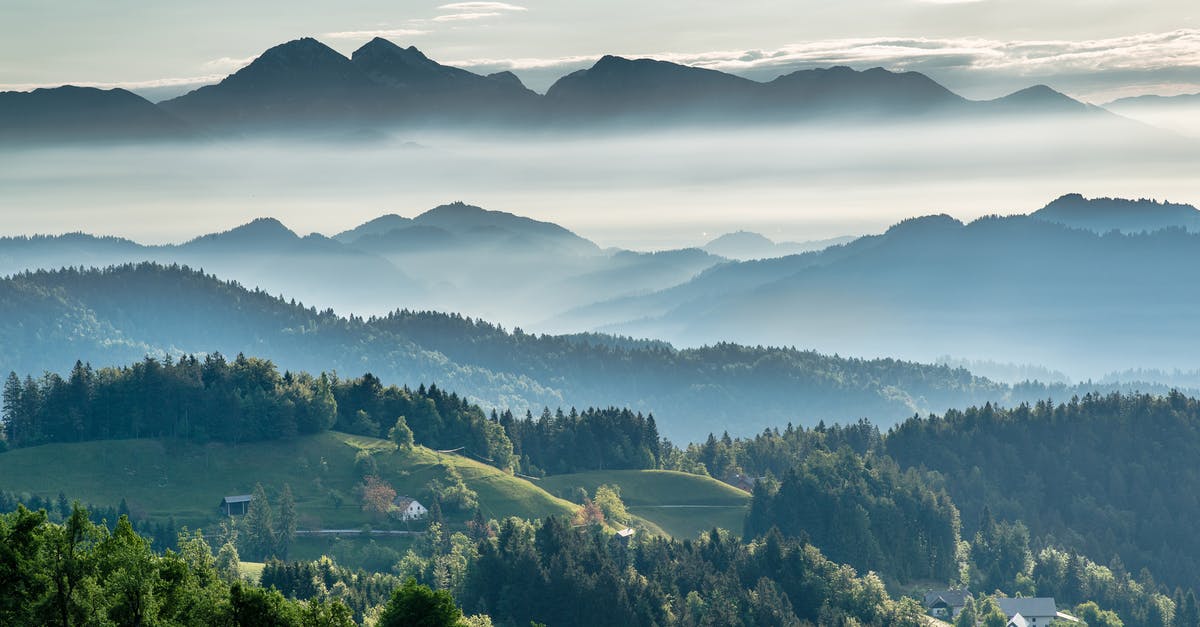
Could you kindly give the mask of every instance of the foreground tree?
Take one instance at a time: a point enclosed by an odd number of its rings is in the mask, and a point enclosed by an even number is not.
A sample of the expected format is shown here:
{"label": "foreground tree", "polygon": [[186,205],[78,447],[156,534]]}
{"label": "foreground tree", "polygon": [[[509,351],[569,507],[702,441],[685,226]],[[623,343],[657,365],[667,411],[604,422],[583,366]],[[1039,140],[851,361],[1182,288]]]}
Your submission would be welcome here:
{"label": "foreground tree", "polygon": [[414,578],[409,578],[402,587],[396,590],[379,618],[378,627],[456,627],[463,619],[463,615],[448,591],[442,590],[435,591],[426,586],[418,584]]}

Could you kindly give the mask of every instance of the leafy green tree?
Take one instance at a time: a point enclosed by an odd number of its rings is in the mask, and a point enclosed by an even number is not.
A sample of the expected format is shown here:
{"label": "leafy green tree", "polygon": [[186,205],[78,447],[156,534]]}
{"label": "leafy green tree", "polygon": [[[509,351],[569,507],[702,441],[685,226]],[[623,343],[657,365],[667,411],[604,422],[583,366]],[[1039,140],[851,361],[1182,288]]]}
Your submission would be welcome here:
{"label": "leafy green tree", "polygon": [[389,432],[389,439],[397,445],[401,451],[411,450],[414,445],[414,436],[412,431],[408,426],[404,416],[399,416],[395,424]]}
{"label": "leafy green tree", "polygon": [[222,545],[217,554],[214,565],[221,579],[229,584],[241,580],[240,561],[238,552],[234,543],[231,541]]}
{"label": "leafy green tree", "polygon": [[1007,617],[994,600],[990,597],[984,597],[978,605],[978,615],[980,627],[1005,627],[1007,623]]}
{"label": "leafy green tree", "polygon": [[600,485],[596,490],[595,495],[592,501],[603,512],[605,520],[610,520],[621,524],[625,524],[630,520],[630,516],[625,506],[620,497],[620,491],[619,486]]}
{"label": "leafy green tree", "polygon": [[396,590],[379,618],[378,627],[456,627],[463,618],[462,612],[456,605],[450,593],[444,589],[435,591],[428,587],[417,583],[415,579],[409,578],[400,588]]}
{"label": "leafy green tree", "polygon": [[977,627],[979,619],[976,604],[973,598],[968,597],[962,610],[954,620],[954,627]]}
{"label": "leafy green tree", "polygon": [[1124,623],[1114,612],[1101,609],[1095,602],[1090,601],[1079,605],[1075,607],[1075,616],[1080,619],[1089,627],[1124,627]]}

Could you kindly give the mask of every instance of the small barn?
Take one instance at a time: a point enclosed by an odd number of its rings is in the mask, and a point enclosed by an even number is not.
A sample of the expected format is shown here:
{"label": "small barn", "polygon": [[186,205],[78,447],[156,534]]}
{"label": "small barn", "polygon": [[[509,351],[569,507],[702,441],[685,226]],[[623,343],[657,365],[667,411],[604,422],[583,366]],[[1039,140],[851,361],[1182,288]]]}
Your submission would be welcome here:
{"label": "small barn", "polygon": [[407,521],[423,519],[428,513],[427,509],[415,499],[407,496],[397,496],[393,501],[391,510],[390,511],[392,516],[401,520]]}
{"label": "small barn", "polygon": [[222,513],[229,516],[240,515],[244,515],[247,513],[249,504],[253,499],[252,495],[236,495],[232,496],[225,496],[222,500],[220,506]]}

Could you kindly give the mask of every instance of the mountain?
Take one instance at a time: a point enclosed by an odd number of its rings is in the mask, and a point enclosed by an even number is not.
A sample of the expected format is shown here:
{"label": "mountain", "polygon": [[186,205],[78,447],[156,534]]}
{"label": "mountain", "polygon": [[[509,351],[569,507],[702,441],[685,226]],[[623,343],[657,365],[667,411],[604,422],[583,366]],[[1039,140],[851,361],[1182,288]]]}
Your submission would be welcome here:
{"label": "mountain", "polygon": [[355,227],[332,236],[332,239],[345,243],[350,243],[368,235],[382,235],[394,230],[412,225],[412,219],[393,214],[386,214]]}
{"label": "mountain", "polygon": [[0,276],[35,269],[54,269],[64,267],[99,267],[147,261],[200,267],[246,285],[268,289],[308,303],[320,303],[345,311],[385,311],[421,300],[426,291],[423,284],[384,258],[319,235],[301,237],[273,218],[261,218],[224,232],[205,235],[181,244],[151,246],[117,238],[104,238],[83,234],[69,234],[60,236],[0,237]]}
{"label": "mountain", "polygon": [[1036,85],[996,99],[985,101],[982,104],[998,112],[1009,114],[1031,114],[1048,115],[1079,114],[1091,112],[1102,112],[1102,109],[1075,100],[1045,85]]}
{"label": "mountain", "polygon": [[574,72],[556,81],[546,92],[545,99],[551,114],[561,118],[598,117],[603,119],[651,115],[658,117],[724,113],[753,104],[754,96],[761,85],[751,80],[713,70],[648,59],[633,60],[606,54],[590,68]]}
{"label": "mountain", "polygon": [[1193,94],[1181,94],[1172,96],[1150,95],[1144,95],[1117,99],[1103,105],[1107,109],[1117,110],[1127,107],[1140,106],[1159,106],[1163,107],[1200,105],[1200,93]]}
{"label": "mountain", "polygon": [[18,275],[0,280],[0,372],[36,373],[59,370],[79,358],[96,366],[128,364],[148,354],[172,355],[218,351],[232,356],[242,351],[273,360],[282,370],[351,373],[371,372],[390,384],[436,383],[486,407],[512,408],[517,413],[549,407],[625,406],[655,415],[660,432],[676,440],[693,441],[710,432],[753,433],[790,421],[812,425],[819,420],[846,422],[865,415],[884,427],[918,412],[990,401],[1010,403],[1089,390],[1128,389],[1119,385],[1080,388],[1032,386],[1014,388],[971,376],[966,370],[886,359],[874,360],[849,359],[807,351],[722,344],[684,351],[659,342],[635,342],[603,337],[532,335],[456,315],[399,311],[381,318],[344,317],[245,288],[187,268],[143,264],[84,271],[74,269]]}
{"label": "mountain", "polygon": [[13,141],[55,140],[72,142],[104,140],[137,140],[191,137],[194,133],[186,124],[143,98],[123,89],[104,90],[87,87],[64,86],[50,89],[38,89],[28,92],[0,92],[0,140]]}
{"label": "mountain", "polygon": [[482,76],[462,69],[440,64],[430,59],[415,47],[403,48],[385,39],[376,37],[353,53],[350,61],[376,84],[390,89],[387,97],[393,102],[393,106],[408,110],[396,114],[407,116],[418,115],[445,119],[449,116],[458,117],[464,115],[487,118],[503,114],[508,115],[529,112],[539,96],[524,86],[516,76],[510,73]]}
{"label": "mountain", "polygon": [[182,96],[159,103],[162,108],[184,119],[203,125],[241,127],[246,126],[315,123],[343,123],[359,119],[371,109],[377,87],[361,69],[341,54],[312,38],[302,38],[270,48],[248,65],[216,84],[205,86]]}
{"label": "mountain", "polygon": [[773,258],[820,250],[830,246],[843,244],[852,241],[854,237],[847,236],[827,239],[801,242],[775,242],[760,234],[746,231],[738,231],[717,237],[702,247],[704,251],[730,259],[741,260]]}
{"label": "mountain", "polygon": [[1177,229],[1138,234],[1104,235],[1051,223],[1036,216],[992,217],[965,224],[946,216],[932,216],[899,223],[882,235],[866,237],[818,252],[771,260],[725,264],[706,271],[685,284],[656,292],[583,307],[561,317],[557,323],[624,335],[655,337],[690,346],[723,340],[747,343],[793,344],[843,354],[933,360],[943,356],[1038,364],[1084,378],[1131,367],[1186,368],[1200,343],[1193,340],[1187,322],[1200,303],[1189,268],[1200,261],[1200,236]]}
{"label": "mountain", "polygon": [[1076,228],[1080,228],[1103,233],[1116,230],[1124,233],[1147,232],[1170,228],[1181,228],[1190,231],[1200,231],[1200,212],[1194,206],[1146,199],[1131,200],[1107,197],[1088,199],[1079,194],[1067,194],[1053,201],[1044,207],[1032,213],[1032,217]]}
{"label": "mountain", "polygon": [[[226,79],[154,105],[122,90],[56,93],[0,97],[0,113],[11,108],[20,124],[10,124],[9,132],[21,132],[34,139],[53,133],[85,137],[96,135],[140,138],[179,130],[177,119],[209,132],[276,133],[300,130],[333,138],[370,139],[392,126],[465,128],[483,125],[524,130],[548,125],[560,131],[616,122],[763,124],[769,122],[837,118],[882,122],[931,114],[979,116],[1002,114],[1089,114],[1099,111],[1041,85],[993,101],[973,102],[958,96],[925,75],[914,72],[892,72],[878,67],[860,71],[843,66],[795,71],[764,83],[719,71],[662,61],[605,55],[590,67],[559,78],[542,97],[529,89],[510,71],[485,76],[437,62],[412,46],[405,48],[378,37],[361,46],[349,58],[308,36],[274,46]],[[99,109],[110,111],[98,119],[82,113]]]}
{"label": "mountain", "polygon": [[1126,117],[1192,137],[1200,137],[1200,93],[1169,96],[1148,95],[1119,99],[1103,105],[1105,109]]}
{"label": "mountain", "polygon": [[916,72],[893,72],[877,67],[860,72],[842,65],[829,68],[802,70],[781,76],[766,84],[774,100],[791,108],[814,113],[845,115],[911,114],[937,112],[948,113],[962,111],[968,101],[924,75]]}
{"label": "mountain", "polygon": [[412,218],[388,214],[330,238],[316,233],[301,237],[274,218],[261,218],[224,232],[205,235],[181,244],[148,246],[125,240],[80,234],[0,238],[0,275],[30,270],[80,266],[97,267],[146,261],[199,267],[250,286],[359,315],[381,314],[403,307],[457,311],[517,325],[531,325],[584,303],[662,289],[685,281],[724,259],[694,249],[651,253],[600,249],[596,244],[556,224],[456,202],[437,207]]}

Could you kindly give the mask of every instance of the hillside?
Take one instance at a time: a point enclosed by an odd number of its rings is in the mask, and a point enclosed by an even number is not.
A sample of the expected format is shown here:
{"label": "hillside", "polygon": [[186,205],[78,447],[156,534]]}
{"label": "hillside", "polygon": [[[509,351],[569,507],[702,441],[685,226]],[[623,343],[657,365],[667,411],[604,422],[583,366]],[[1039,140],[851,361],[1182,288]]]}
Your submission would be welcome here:
{"label": "hillside", "polygon": [[612,470],[548,476],[539,481],[538,485],[550,493],[570,499],[578,487],[593,495],[601,484],[620,487],[620,496],[631,514],[651,523],[673,537],[681,539],[693,538],[714,528],[724,528],[736,534],[741,533],[750,500],[750,494],[709,477],[666,470]]}
{"label": "hillside", "polygon": [[[222,496],[251,493],[256,483],[262,483],[269,497],[277,497],[286,482],[295,494],[300,529],[357,529],[373,521],[361,509],[353,490],[361,480],[355,469],[355,455],[362,450],[373,451],[382,478],[392,484],[398,494],[420,497],[431,479],[445,480],[444,466],[456,467],[469,487],[478,493],[481,513],[487,517],[519,516],[529,518],[571,514],[575,507],[528,482],[481,463],[455,455],[440,454],[419,446],[406,455],[394,452],[395,446],[385,441],[333,432],[291,440],[237,445],[209,443],[204,445],[170,440],[117,440],[45,445],[0,453],[0,491],[51,496],[62,492],[87,503],[113,507],[124,498],[133,514],[160,520],[173,516],[180,525],[213,529],[221,517],[218,506]],[[448,512],[446,517],[453,521],[456,515]]]}
{"label": "hillside", "polygon": [[[561,322],[589,323],[594,330],[625,335],[655,337],[685,346],[729,340],[747,344],[794,344],[828,352],[929,361],[946,354],[961,358],[1040,364],[1082,379],[1132,367],[1189,368],[1197,348],[1187,322],[1199,303],[1190,268],[1200,261],[1200,236],[1177,228],[1146,233],[1103,234],[1046,221],[1054,212],[1032,216],[986,217],[965,224],[943,214],[901,221],[881,235],[866,237],[819,252],[772,260],[718,266],[675,288],[582,308]],[[1105,222],[1115,229],[1164,212],[1195,211],[1180,205],[1102,201],[1087,205],[1087,223]],[[1113,219],[1109,204],[1127,219]],[[1136,302],[1116,295],[1137,293]]]}

